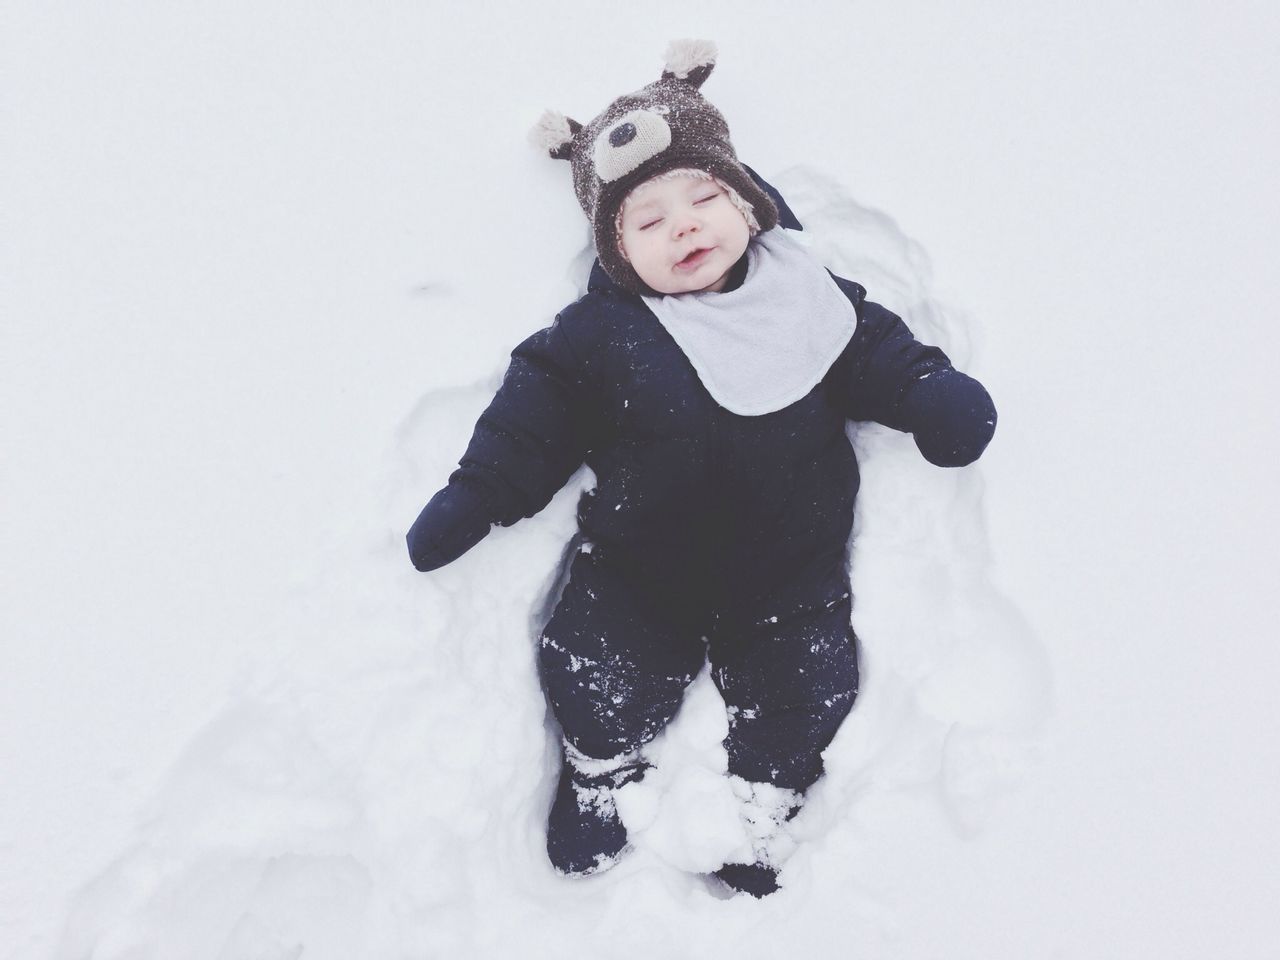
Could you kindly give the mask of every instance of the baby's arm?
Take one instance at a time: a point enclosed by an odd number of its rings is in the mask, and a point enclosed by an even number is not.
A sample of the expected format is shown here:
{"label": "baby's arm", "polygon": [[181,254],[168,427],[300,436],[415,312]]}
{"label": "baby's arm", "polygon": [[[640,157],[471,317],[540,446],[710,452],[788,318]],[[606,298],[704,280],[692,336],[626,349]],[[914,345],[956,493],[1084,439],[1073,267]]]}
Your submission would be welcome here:
{"label": "baby's arm", "polygon": [[452,562],[485,537],[494,524],[508,526],[541,510],[583,462],[594,432],[593,406],[586,397],[579,364],[559,319],[551,326],[532,335],[513,351],[511,364],[494,399],[480,417],[466,451],[445,487],[435,494],[417,518],[407,536],[410,557],[416,569],[427,572]]}
{"label": "baby's arm", "polygon": [[912,434],[922,455],[937,466],[965,466],[978,458],[993,436],[997,418],[993,402],[980,382],[954,369],[945,354],[938,348],[918,342],[902,320],[878,304],[866,301],[861,304],[858,330],[833,369],[838,401],[842,402],[846,415],[855,420],[872,420]]}

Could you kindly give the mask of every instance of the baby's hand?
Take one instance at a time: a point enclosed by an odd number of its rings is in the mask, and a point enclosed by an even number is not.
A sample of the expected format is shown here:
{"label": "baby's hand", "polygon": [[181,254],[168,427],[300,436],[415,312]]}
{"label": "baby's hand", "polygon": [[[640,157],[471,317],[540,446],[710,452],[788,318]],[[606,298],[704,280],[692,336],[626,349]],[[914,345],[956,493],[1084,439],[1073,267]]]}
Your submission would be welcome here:
{"label": "baby's hand", "polygon": [[472,487],[462,484],[452,483],[439,491],[424,508],[412,526],[406,538],[411,561],[417,570],[427,572],[446,565],[461,556],[487,535],[492,527],[487,506],[481,496]]}

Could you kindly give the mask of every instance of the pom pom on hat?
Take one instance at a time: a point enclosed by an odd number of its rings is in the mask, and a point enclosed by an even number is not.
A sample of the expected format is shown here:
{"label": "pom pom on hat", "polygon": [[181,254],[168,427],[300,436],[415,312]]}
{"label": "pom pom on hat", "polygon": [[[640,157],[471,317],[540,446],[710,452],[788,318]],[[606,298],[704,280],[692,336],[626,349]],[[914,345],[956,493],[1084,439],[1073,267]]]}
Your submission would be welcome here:
{"label": "pom pom on hat", "polygon": [[547,109],[529,132],[528,139],[532,146],[556,159],[568,159],[573,137],[581,128],[580,124],[557,111]]}
{"label": "pom pom on hat", "polygon": [[680,79],[687,79],[692,71],[700,67],[714,65],[717,55],[716,43],[706,40],[684,39],[671,41],[665,53],[665,71]]}

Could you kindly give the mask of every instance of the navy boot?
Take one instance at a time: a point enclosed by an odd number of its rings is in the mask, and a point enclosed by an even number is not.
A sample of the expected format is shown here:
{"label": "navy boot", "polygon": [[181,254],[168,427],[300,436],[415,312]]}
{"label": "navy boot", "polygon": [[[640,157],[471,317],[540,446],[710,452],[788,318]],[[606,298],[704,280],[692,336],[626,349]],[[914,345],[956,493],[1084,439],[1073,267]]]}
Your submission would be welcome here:
{"label": "navy boot", "polygon": [[764,782],[752,782],[738,776],[730,776],[730,782],[741,805],[740,813],[745,830],[750,839],[754,857],[751,863],[729,863],[714,871],[714,875],[731,889],[761,898],[779,890],[778,871],[780,866],[794,850],[795,844],[786,827],[787,823],[797,815],[803,803],[803,793]]}
{"label": "navy boot", "polygon": [[757,898],[762,898],[778,890],[777,871],[771,866],[762,863],[744,864],[727,864],[714,872],[715,876],[735,891],[747,893]]}
{"label": "navy boot", "polygon": [[630,849],[625,827],[617,813],[614,792],[624,785],[641,779],[649,765],[639,758],[637,751],[606,760],[590,759],[566,743],[560,779],[548,820],[547,848],[549,858],[555,869],[566,876],[583,877],[608,870]]}

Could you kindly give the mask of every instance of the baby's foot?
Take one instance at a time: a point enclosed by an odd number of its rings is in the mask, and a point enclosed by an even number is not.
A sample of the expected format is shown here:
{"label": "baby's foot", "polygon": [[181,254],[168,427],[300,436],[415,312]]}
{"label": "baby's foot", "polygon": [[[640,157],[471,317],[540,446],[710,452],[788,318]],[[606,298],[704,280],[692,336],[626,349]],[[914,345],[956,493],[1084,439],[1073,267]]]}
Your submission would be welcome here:
{"label": "baby's foot", "polygon": [[777,871],[772,867],[761,863],[745,864],[734,863],[723,866],[714,873],[724,884],[737,891],[748,893],[757,898],[761,898],[778,890]]}
{"label": "baby's foot", "polygon": [[753,782],[736,775],[729,777],[734,793],[741,803],[740,812],[743,824],[752,844],[754,863],[727,863],[713,874],[730,888],[760,898],[779,890],[778,869],[794,849],[795,843],[785,826],[799,812],[804,796],[798,791],[764,782]]}
{"label": "baby's foot", "polygon": [[547,845],[549,859],[558,871],[568,876],[583,877],[602,872],[613,866],[630,850],[625,827],[617,814],[614,793],[623,785],[641,779],[649,766],[635,752],[607,760],[597,760],[586,757],[571,747],[567,747],[558,788],[549,817]]}

